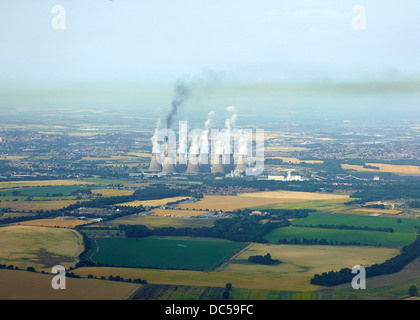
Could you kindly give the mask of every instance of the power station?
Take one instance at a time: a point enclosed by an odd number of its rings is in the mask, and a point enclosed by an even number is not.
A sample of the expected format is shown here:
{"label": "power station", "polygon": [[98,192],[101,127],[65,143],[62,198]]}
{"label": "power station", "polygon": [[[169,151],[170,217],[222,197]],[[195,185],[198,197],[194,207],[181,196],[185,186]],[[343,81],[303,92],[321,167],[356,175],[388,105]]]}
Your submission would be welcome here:
{"label": "power station", "polygon": [[205,173],[220,174],[226,174],[236,170],[240,172],[244,173],[248,167],[245,155],[237,155],[236,158],[234,154],[226,155],[215,155],[211,156],[200,154],[199,155],[193,154],[188,156],[188,160],[184,162],[185,154],[180,155],[176,158],[166,155],[162,157],[163,163],[159,162],[158,159],[159,155],[153,154],[152,155],[148,171],[153,172],[167,174],[201,174]]}

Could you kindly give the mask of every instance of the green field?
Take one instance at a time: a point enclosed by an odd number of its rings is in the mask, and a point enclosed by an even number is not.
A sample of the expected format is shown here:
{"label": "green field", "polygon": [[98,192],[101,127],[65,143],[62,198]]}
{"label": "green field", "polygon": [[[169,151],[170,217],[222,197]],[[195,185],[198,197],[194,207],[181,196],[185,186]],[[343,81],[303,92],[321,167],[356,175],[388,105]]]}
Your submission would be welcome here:
{"label": "green field", "polygon": [[420,225],[420,220],[410,219],[401,219],[401,223],[398,222],[398,218],[375,216],[370,216],[350,214],[344,214],[336,213],[332,214],[326,213],[317,213],[310,213],[306,218],[293,220],[292,224],[296,226],[305,226],[328,225],[335,226],[342,225],[358,227],[381,228],[393,228],[394,232],[412,233],[416,233]]}
{"label": "green field", "polygon": [[343,199],[339,199],[319,200],[299,202],[283,203],[254,207],[253,209],[257,209],[261,210],[266,209],[314,209],[320,211],[332,211],[347,210],[350,208],[343,203],[349,202],[352,199],[344,198]]}
{"label": "green field", "polygon": [[88,178],[81,180],[87,183],[104,186],[105,185],[119,185],[134,184],[138,182],[143,182],[141,181],[131,180],[123,179],[125,180],[116,179],[112,179],[94,178]]}
{"label": "green field", "polygon": [[0,196],[11,196],[15,194],[17,195],[24,196],[43,197],[50,196],[54,194],[60,194],[64,196],[69,196],[74,192],[78,190],[85,190],[90,188],[85,186],[70,185],[66,186],[54,186],[32,187],[27,187],[8,189],[0,190]]}
{"label": "green field", "polygon": [[263,237],[271,243],[278,243],[279,240],[284,239],[290,241],[295,238],[302,240],[303,239],[322,239],[339,244],[342,242],[360,243],[361,245],[395,247],[404,246],[414,242],[416,235],[414,234],[398,232],[384,232],[374,231],[352,230],[329,229],[305,227],[291,227],[279,228],[271,231]]}
{"label": "green field", "polygon": [[211,270],[243,248],[246,244],[231,241],[207,238],[169,237],[149,237],[145,238],[103,238],[91,239],[91,249],[86,256],[96,263],[107,266],[136,267],[164,269],[207,270]]}

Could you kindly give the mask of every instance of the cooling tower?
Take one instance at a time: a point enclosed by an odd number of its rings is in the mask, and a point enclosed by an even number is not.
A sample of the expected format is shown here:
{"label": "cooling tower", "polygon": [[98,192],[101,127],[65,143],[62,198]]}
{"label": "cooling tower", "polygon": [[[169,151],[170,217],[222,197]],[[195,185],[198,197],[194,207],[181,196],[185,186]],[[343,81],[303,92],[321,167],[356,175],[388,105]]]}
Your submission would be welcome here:
{"label": "cooling tower", "polygon": [[163,167],[162,172],[167,174],[171,174],[176,172],[175,169],[175,165],[169,160],[171,159],[170,157],[166,157],[164,163]]}
{"label": "cooling tower", "polygon": [[235,168],[234,160],[233,155],[234,154],[229,154],[231,155],[223,155],[223,164],[225,171],[226,172],[230,172],[234,170]]}
{"label": "cooling tower", "polygon": [[244,155],[241,155],[238,157],[238,161],[236,165],[236,169],[240,171],[245,172],[247,167],[245,157]]}
{"label": "cooling tower", "polygon": [[186,172],[187,169],[186,158],[185,154],[179,154],[178,159],[178,161],[175,167],[177,173],[182,173]]}
{"label": "cooling tower", "polygon": [[151,163],[150,161],[149,171],[158,172],[162,171],[162,165],[158,162],[156,154],[152,154]]}
{"label": "cooling tower", "polygon": [[211,171],[213,174],[218,173],[225,173],[225,168],[223,164],[223,160],[222,155],[215,155],[211,169]]}
{"label": "cooling tower", "polygon": [[203,173],[210,173],[211,171],[211,166],[209,160],[209,155],[207,154],[201,154],[199,157],[199,164],[200,172]]}
{"label": "cooling tower", "polygon": [[200,170],[198,160],[198,156],[196,155],[190,155],[187,169],[187,173],[196,174],[200,173]]}

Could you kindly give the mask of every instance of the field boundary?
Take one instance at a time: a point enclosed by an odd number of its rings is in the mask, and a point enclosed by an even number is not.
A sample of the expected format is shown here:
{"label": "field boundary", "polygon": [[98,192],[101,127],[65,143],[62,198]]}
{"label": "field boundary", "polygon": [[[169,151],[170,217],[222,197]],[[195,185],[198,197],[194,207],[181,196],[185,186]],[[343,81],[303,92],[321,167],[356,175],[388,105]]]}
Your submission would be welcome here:
{"label": "field boundary", "polygon": [[241,253],[249,248],[255,244],[253,243],[249,243],[247,244],[237,252],[229,258],[224,261],[214,268],[208,271],[213,271],[213,272],[217,271],[225,266],[228,262],[236,257],[241,254]]}

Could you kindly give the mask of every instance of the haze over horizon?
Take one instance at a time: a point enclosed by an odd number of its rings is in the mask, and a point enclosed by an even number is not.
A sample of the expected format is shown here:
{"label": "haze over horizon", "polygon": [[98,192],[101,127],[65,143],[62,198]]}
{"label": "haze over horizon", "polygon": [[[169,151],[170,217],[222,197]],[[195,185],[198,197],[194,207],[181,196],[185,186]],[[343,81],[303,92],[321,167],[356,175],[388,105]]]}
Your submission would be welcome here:
{"label": "haze over horizon", "polygon": [[384,108],[389,111],[398,108],[410,110],[414,116],[420,97],[420,66],[419,59],[420,37],[420,4],[409,0],[401,1],[397,4],[374,0],[360,2],[366,9],[366,30],[353,30],[352,25],[354,1],[308,0],[291,1],[223,1],[199,2],[190,0],[153,2],[92,0],[88,2],[63,0],[59,3],[66,8],[66,30],[55,30],[51,27],[52,7],[58,3],[49,0],[29,2],[19,0],[0,4],[0,40],[3,48],[0,52],[0,109],[75,106],[90,108],[145,108],[144,104],[159,109],[168,107],[174,84],[179,78],[205,77],[193,102],[205,111],[224,107],[228,104],[239,103],[247,110],[256,107],[269,111],[277,108],[311,110],[326,107],[332,110],[339,104],[348,109],[356,100],[357,108]]}

